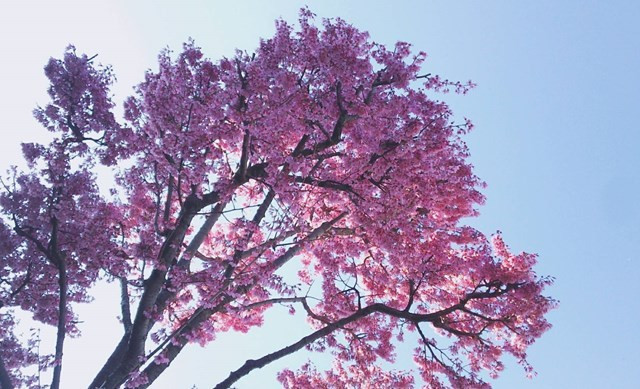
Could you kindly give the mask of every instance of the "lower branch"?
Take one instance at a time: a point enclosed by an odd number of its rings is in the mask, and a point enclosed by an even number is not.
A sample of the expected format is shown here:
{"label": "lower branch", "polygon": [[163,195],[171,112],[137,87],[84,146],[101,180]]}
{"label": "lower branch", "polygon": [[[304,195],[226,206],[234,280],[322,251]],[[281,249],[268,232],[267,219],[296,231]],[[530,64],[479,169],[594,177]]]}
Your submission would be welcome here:
{"label": "lower branch", "polygon": [[231,387],[231,385],[254,370],[262,367],[281,358],[296,352],[319,339],[328,335],[337,329],[360,319],[376,311],[376,306],[372,305],[360,310],[349,316],[328,325],[322,328],[292,344],[277,351],[264,356],[256,360],[251,359],[246,361],[240,368],[234,371],[224,380],[214,387],[216,389],[226,389]]}
{"label": "lower branch", "polygon": [[[240,368],[234,371],[224,380],[214,387],[216,389],[224,389],[228,388],[237,381],[251,372],[279,359],[295,352],[338,329],[376,312],[411,322],[415,324],[428,322],[455,335],[462,336],[472,336],[479,338],[481,333],[473,334],[460,331],[443,324],[443,317],[455,311],[462,310],[470,300],[496,297],[518,288],[520,284],[497,284],[495,290],[489,289],[483,292],[478,292],[476,288],[473,292],[469,293],[458,303],[448,308],[430,313],[413,313],[406,310],[400,310],[380,303],[376,303],[363,308],[344,318],[328,324],[324,327],[288,346],[255,360],[251,359],[246,361]],[[303,304],[312,317],[316,316],[310,310],[303,299]],[[326,322],[323,318],[316,317],[316,319]],[[418,330],[422,334],[418,325]]]}

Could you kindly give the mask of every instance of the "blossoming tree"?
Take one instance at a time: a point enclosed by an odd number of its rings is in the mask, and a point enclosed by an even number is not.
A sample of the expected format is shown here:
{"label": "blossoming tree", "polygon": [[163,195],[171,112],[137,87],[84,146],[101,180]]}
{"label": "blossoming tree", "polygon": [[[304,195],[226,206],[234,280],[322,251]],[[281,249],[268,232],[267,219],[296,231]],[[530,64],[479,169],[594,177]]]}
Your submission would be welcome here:
{"label": "blossoming tree", "polygon": [[[62,59],[51,59],[46,66],[51,102],[35,110],[36,119],[54,135],[50,144],[22,144],[29,172],[13,171],[2,180],[0,237],[0,383],[6,388],[34,385],[27,366],[44,362],[53,372],[51,388],[60,387],[65,337],[78,332],[74,305],[89,300],[88,289],[101,279],[121,285],[122,337],[113,341],[113,351],[90,384],[90,388],[149,387],[190,343],[208,344],[225,331],[245,332],[262,324],[265,311],[279,303],[308,316],[310,334],[264,356],[251,356],[215,388],[227,388],[253,370],[305,348],[332,353],[335,366],[323,373],[309,362],[297,370],[285,370],[276,377],[285,388],[367,387],[370,381],[381,387],[486,387],[483,377],[495,377],[503,369],[501,354],[512,354],[530,371],[525,351],[549,326],[544,316],[556,303],[540,293],[551,280],[534,274],[535,254],[512,254],[497,234],[491,239],[459,221],[476,213],[475,207],[483,202],[482,185],[466,160],[468,152],[460,136],[472,128],[470,122],[455,123],[447,105],[432,96],[445,89],[465,93],[471,84],[453,83],[420,71],[425,53],[412,54],[408,43],[397,43],[392,50],[370,41],[368,35],[339,19],[316,24],[309,10],[302,10],[298,28],[279,20],[274,37],[262,41],[254,54],[238,51],[235,57],[212,62],[190,41],[175,59],[166,51],[159,56],[159,71],[151,71],[124,104],[124,121],[115,120],[109,88],[113,80],[112,72],[69,46]],[[56,327],[55,349],[49,356],[37,355],[32,344],[15,336],[15,313],[19,310],[30,312],[35,320]],[[408,333],[415,339],[414,371],[384,370],[378,362],[395,360],[395,346]],[[114,168],[116,179],[110,196],[102,196],[92,169],[100,164]]]}

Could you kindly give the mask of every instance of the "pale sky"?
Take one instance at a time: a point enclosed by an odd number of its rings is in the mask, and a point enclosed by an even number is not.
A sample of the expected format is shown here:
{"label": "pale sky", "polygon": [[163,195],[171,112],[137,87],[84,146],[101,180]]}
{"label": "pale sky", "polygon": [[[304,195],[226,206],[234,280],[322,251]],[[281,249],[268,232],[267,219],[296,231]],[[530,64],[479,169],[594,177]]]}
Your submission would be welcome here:
{"label": "pale sky", "polygon": [[[450,79],[473,80],[479,86],[466,97],[444,96],[459,118],[470,117],[477,127],[467,138],[477,174],[488,183],[487,201],[474,225],[489,235],[500,229],[513,249],[540,253],[538,273],[556,276],[556,285],[547,293],[560,300],[560,307],[548,316],[555,327],[530,349],[530,360],[540,375],[533,380],[525,379],[523,370],[511,360],[501,378],[493,383],[495,388],[639,388],[640,344],[640,256],[638,252],[640,228],[640,136],[637,115],[640,110],[640,1],[441,1],[321,1],[307,3],[319,17],[340,17],[369,32],[373,40],[390,45],[401,39],[430,54],[424,69]],[[260,38],[271,36],[278,16],[293,22],[304,1],[244,1],[239,5],[215,1],[119,1],[4,1],[0,6],[0,170],[21,162],[19,143],[47,135],[30,116],[35,105],[47,103],[47,84],[42,68],[50,56],[60,56],[68,43],[112,66],[117,76],[116,99],[126,96],[148,67],[155,67],[155,55],[166,45],[176,50],[191,36],[210,59],[232,54],[235,48],[252,51]],[[245,361],[297,340],[310,330],[302,319],[274,314],[263,328],[248,335],[222,337],[206,349],[194,346],[180,356],[154,388],[209,388]],[[78,310],[89,314],[83,327],[85,337],[69,342],[63,373],[63,388],[86,387],[119,336],[120,326],[113,318],[117,313],[117,300],[109,300],[109,293],[117,293],[116,285],[101,287],[95,302]],[[307,356],[290,356],[239,381],[237,388],[278,388],[274,373],[285,367],[297,368]],[[412,366],[409,353],[397,361],[398,368]]]}

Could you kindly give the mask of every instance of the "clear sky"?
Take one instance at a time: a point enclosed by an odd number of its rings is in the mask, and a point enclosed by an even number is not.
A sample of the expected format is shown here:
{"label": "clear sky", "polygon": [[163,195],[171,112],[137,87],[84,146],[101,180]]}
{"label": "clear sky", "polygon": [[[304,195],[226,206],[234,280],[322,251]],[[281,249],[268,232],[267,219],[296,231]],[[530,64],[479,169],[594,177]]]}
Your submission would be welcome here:
{"label": "clear sky", "polygon": [[[637,121],[640,97],[640,1],[543,0],[531,1],[439,1],[308,1],[310,8],[321,17],[340,17],[369,32],[374,41],[390,44],[401,39],[430,54],[424,70],[453,79],[474,80],[479,87],[465,97],[445,96],[460,118],[469,116],[477,127],[467,138],[478,175],[488,183],[486,204],[473,224],[488,234],[500,229],[513,249],[540,253],[538,272],[558,278],[548,293],[560,300],[561,306],[549,316],[554,328],[530,349],[531,361],[540,375],[532,381],[526,379],[522,370],[512,362],[494,386],[498,388],[640,388],[640,341],[640,202],[640,129]],[[20,163],[19,142],[41,138],[43,131],[30,116],[34,105],[47,103],[47,84],[41,68],[50,56],[60,56],[68,42],[104,63],[113,64],[118,80],[115,95],[122,98],[154,62],[159,50],[167,46],[179,50],[182,42],[192,36],[212,60],[232,53],[235,48],[253,50],[261,37],[271,36],[276,17],[294,21],[303,1],[241,1],[239,5],[214,1],[22,1],[2,1],[0,16],[0,169]],[[286,315],[285,320],[276,318],[254,334],[219,340],[206,350],[195,346],[179,358],[155,387],[164,388],[210,387],[244,360],[298,339],[309,330],[301,320]],[[63,373],[63,387],[85,387],[115,340],[117,302],[107,299],[116,286],[102,287],[94,304],[82,308],[91,315],[83,326],[87,339],[70,342]],[[299,367],[304,356],[291,356],[240,381],[237,388],[276,388],[275,371],[285,366]],[[410,364],[410,359],[398,359],[399,367]]]}

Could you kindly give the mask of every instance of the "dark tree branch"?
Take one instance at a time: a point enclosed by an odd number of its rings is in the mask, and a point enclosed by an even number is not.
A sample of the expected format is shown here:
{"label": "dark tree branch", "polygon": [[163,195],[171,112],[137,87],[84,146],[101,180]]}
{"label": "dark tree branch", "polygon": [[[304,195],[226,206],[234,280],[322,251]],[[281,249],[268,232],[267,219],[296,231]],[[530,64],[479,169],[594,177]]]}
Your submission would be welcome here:
{"label": "dark tree branch", "polygon": [[275,238],[269,239],[260,244],[245,250],[240,253],[239,259],[244,259],[249,257],[255,254],[263,252],[270,248],[277,246],[282,241],[295,235],[299,231],[295,230],[291,230],[283,233]]}
{"label": "dark tree branch", "polygon": [[164,210],[163,215],[163,222],[166,224],[169,220],[170,213],[171,209],[171,204],[173,195],[174,183],[173,175],[170,175],[168,179],[167,197],[166,198]]}
{"label": "dark tree branch", "polygon": [[57,330],[54,360],[54,366],[52,382],[50,388],[53,389],[58,389],[60,386],[60,382],[62,367],[62,362],[64,343],[66,335],[67,296],[67,292],[68,284],[66,272],[66,264],[64,260],[59,263],[59,298],[58,315]]}
{"label": "dark tree branch", "polygon": [[384,74],[384,68],[383,70],[378,72],[375,79],[364,100],[364,104],[368,105],[370,104],[373,98],[376,88],[380,86],[389,85],[396,81],[394,80],[393,76],[386,80],[382,80],[383,72]]}
{"label": "dark tree branch", "polygon": [[4,361],[1,355],[0,356],[0,388],[5,389],[13,389],[14,387],[10,376],[8,372],[4,363]]}
{"label": "dark tree branch", "polygon": [[49,259],[50,255],[49,251],[38,239],[28,232],[18,224],[17,219],[13,215],[14,227],[14,231],[20,236],[26,239],[34,244],[38,250],[43,254]]}
{"label": "dark tree branch", "polygon": [[304,149],[305,145],[309,138],[309,134],[305,134],[296,146],[292,154],[293,157],[297,157],[301,155]]}
{"label": "dark tree branch", "polygon": [[404,311],[408,312],[413,304],[417,288],[415,288],[415,283],[411,280],[410,279],[408,283],[409,289],[409,298],[406,306],[404,310]]}
{"label": "dark tree branch", "polygon": [[313,128],[314,127],[318,128],[325,136],[328,141],[331,137],[331,134],[326,130],[320,121],[316,120],[304,119],[304,122],[308,125]]}
{"label": "dark tree branch", "polygon": [[234,371],[224,380],[215,386],[215,389],[226,389],[231,387],[231,385],[254,370],[263,367],[272,362],[298,351],[313,342],[330,334],[336,330],[367,316],[372,313],[376,312],[376,305],[372,305],[357,311],[351,315],[327,325],[311,334],[304,337],[292,344],[279,350],[264,356],[255,360],[251,359],[246,361],[240,368]]}
{"label": "dark tree branch", "polygon": [[128,342],[129,338],[129,334],[125,333],[114,350],[96,376],[90,384],[88,389],[104,388],[104,381],[108,378],[110,373],[113,368],[118,366],[118,364],[123,358],[127,350]]}
{"label": "dark tree branch", "polygon": [[[31,273],[32,266],[32,262],[29,262],[25,276],[23,280],[18,287],[9,294],[9,299],[8,297],[9,302],[11,300],[21,292],[31,281],[32,274]],[[0,301],[0,309],[4,306],[3,302]]]}
{"label": "dark tree branch", "polygon": [[[465,305],[470,301],[476,299],[495,298],[521,286],[520,284],[495,284],[487,286],[488,290],[481,292],[477,291],[478,287],[472,292],[467,294],[459,303],[447,308],[432,313],[422,314],[411,313],[406,310],[401,311],[383,304],[377,303],[358,310],[351,315],[331,323],[317,331],[284,348],[255,360],[248,360],[241,367],[230,374],[228,378],[218,384],[215,389],[229,388],[235,382],[255,369],[260,368],[276,360],[293,353],[336,330],[356,321],[375,312],[383,313],[393,317],[400,318],[415,323],[422,338],[434,358],[444,366],[448,368],[434,353],[428,340],[421,331],[418,324],[424,322],[429,322],[436,326],[459,336],[471,336],[478,337],[486,328],[477,333],[469,333],[455,329],[443,323],[443,317],[457,310],[466,310]],[[326,323],[326,318],[314,314],[303,299],[302,302],[306,310],[316,319]],[[416,289],[410,283],[410,293],[415,293]],[[489,318],[490,322],[495,321]]]}
{"label": "dark tree branch", "polygon": [[66,334],[67,297],[68,282],[66,268],[66,257],[59,252],[58,242],[59,222],[56,217],[51,217],[51,235],[48,247],[51,261],[55,264],[58,270],[59,299],[57,329],[54,362],[54,367],[52,381],[50,389],[59,389],[61,376],[63,351]]}
{"label": "dark tree branch", "polygon": [[[448,308],[431,313],[419,314],[393,308],[380,303],[373,304],[358,310],[346,317],[331,323],[294,343],[275,352],[266,355],[255,360],[251,359],[246,361],[240,368],[234,371],[224,380],[214,387],[217,389],[227,389],[234,383],[254,370],[265,366],[270,363],[295,352],[325,336],[373,313],[382,313],[397,318],[401,318],[416,324],[426,322],[430,322],[435,326],[446,330],[460,336],[476,336],[480,334],[468,333],[457,330],[443,324],[442,318],[451,312],[462,309],[466,303],[474,299],[481,299],[499,296],[518,287],[517,284],[508,284],[496,291],[480,292],[473,292],[466,295],[460,302]],[[326,318],[319,316],[312,312],[304,300],[301,301],[312,317],[326,323]],[[426,346],[431,345],[420,329],[419,331]],[[431,352],[439,363],[443,363]]]}
{"label": "dark tree branch", "polygon": [[[476,287],[473,292],[466,294],[464,298],[457,304],[434,313],[443,316],[447,315],[455,311],[460,310],[465,307],[465,306],[469,301],[479,299],[496,298],[519,288],[524,284],[520,283],[503,284],[499,282],[492,284],[481,284]],[[478,289],[482,287],[488,288],[485,291],[479,292]]]}
{"label": "dark tree branch", "polygon": [[[236,59],[236,68],[239,79],[241,83],[241,88],[243,91],[247,89],[248,84],[247,75],[241,68],[239,59]],[[246,98],[241,92],[238,96],[238,100],[236,108],[239,112],[244,112],[247,108],[247,103]]]}
{"label": "dark tree branch", "polygon": [[[123,335],[129,339],[126,351],[121,358],[113,359],[114,366],[107,362],[104,369],[112,372],[104,384],[100,383],[96,386],[103,386],[110,389],[118,386],[139,363],[138,358],[144,354],[144,346],[148,332],[152,325],[152,319],[150,315],[165,282],[168,270],[176,256],[194,217],[210,201],[216,201],[220,198],[215,191],[200,199],[194,194],[190,194],[185,200],[177,220],[175,229],[170,230],[159,252],[158,261],[162,266],[155,268],[145,283],[145,287],[139,303],[135,317],[132,324],[131,333]],[[117,350],[114,351],[113,357]]]}
{"label": "dark tree branch", "polygon": [[327,324],[331,323],[330,319],[324,316],[319,315],[314,312],[308,304],[306,298],[301,301],[301,302],[303,306],[309,317],[310,317],[322,323]]}
{"label": "dark tree branch", "polygon": [[202,197],[198,206],[201,209],[209,205],[212,205],[220,201],[220,197],[218,192],[217,191],[213,191],[209,193],[207,193],[202,195]]}
{"label": "dark tree branch", "polygon": [[270,189],[255,214],[252,221],[255,225],[259,225],[260,223],[266,215],[266,213],[275,197],[275,191],[272,189]]}
{"label": "dark tree branch", "polygon": [[246,175],[248,166],[250,149],[251,137],[248,131],[249,130],[245,130],[242,147],[240,162],[240,164],[237,172],[235,178],[238,183],[242,183],[246,182]]}
{"label": "dark tree branch", "polygon": [[[416,328],[426,348],[428,348],[432,358],[433,359],[439,363],[439,364],[447,369],[451,368],[439,358],[433,350],[431,341],[427,338],[419,325],[416,325]],[[426,358],[426,354],[425,352],[425,356]]]}
{"label": "dark tree branch", "polygon": [[262,306],[267,305],[282,304],[300,302],[304,302],[306,299],[306,297],[282,297],[280,298],[274,298],[261,301],[253,303],[239,307],[238,309],[243,310],[248,310]]}
{"label": "dark tree branch", "polygon": [[281,256],[276,259],[271,265],[272,269],[275,271],[281,267],[301,251],[303,246],[309,242],[317,239],[325,233],[337,223],[347,215],[347,212],[343,212],[336,217],[329,221],[323,223],[304,238],[299,241],[296,245],[290,248]]}
{"label": "dark tree branch", "polygon": [[157,162],[154,162],[153,166],[154,176],[154,181],[155,187],[154,192],[156,199],[154,206],[155,206],[154,219],[153,221],[154,225],[154,229],[157,234],[162,236],[163,234],[159,226],[160,209],[161,197],[161,190],[159,180],[158,182]]}
{"label": "dark tree branch", "polygon": [[340,191],[346,192],[352,194],[361,199],[362,199],[362,196],[356,192],[350,185],[331,180],[317,180],[311,177],[294,177],[294,181],[313,186],[330,189],[334,189]]}
{"label": "dark tree branch", "polygon": [[300,152],[301,155],[307,156],[318,152],[338,144],[342,139],[342,133],[345,125],[350,117],[344,106],[342,91],[342,84],[338,81],[336,84],[336,103],[339,110],[339,114],[331,134],[330,138],[317,144],[310,149],[305,149]]}
{"label": "dark tree branch", "polygon": [[[409,280],[409,298],[406,308],[405,306],[405,311],[409,311],[414,301],[416,295],[420,287],[424,281],[426,277],[427,271],[424,271],[421,276],[417,283],[413,280]],[[433,259],[433,255],[432,255],[424,261],[429,262]]]}
{"label": "dark tree branch", "polygon": [[69,142],[70,143],[78,143],[86,141],[91,141],[99,145],[104,145],[104,139],[106,135],[106,131],[98,138],[94,138],[85,136],[81,131],[79,127],[72,121],[71,114],[68,114],[66,118],[66,123],[73,135],[73,138],[64,139],[65,143]]}
{"label": "dark tree branch", "polygon": [[[206,237],[219,219],[226,205],[226,202],[219,202],[205,220],[205,221],[187,247],[185,251],[172,269],[172,271],[184,271],[188,269],[192,258],[195,256]],[[155,306],[155,310],[162,313],[172,299],[176,296],[177,292],[173,287],[171,276],[165,283],[162,290],[159,294]],[[150,331],[155,322],[150,320],[147,332]]]}
{"label": "dark tree branch", "polygon": [[[199,308],[192,315],[176,332],[169,337],[173,341],[167,341],[163,343],[164,349],[157,348],[153,353],[162,352],[163,356],[170,361],[166,364],[159,364],[151,363],[142,372],[148,380],[148,383],[138,388],[147,388],[166,370],[188,342],[184,335],[195,329],[200,325],[207,320],[214,314],[221,311],[224,306],[235,299],[226,295],[216,307],[212,308]],[[127,377],[123,377],[118,384],[122,384]]]}
{"label": "dark tree branch", "polygon": [[[121,346],[123,339],[94,381],[95,386],[113,388],[122,383],[130,372],[137,368],[138,364],[137,360],[143,353],[146,336],[154,323],[145,313],[158,304],[163,308],[168,298],[162,290],[166,282],[167,269],[155,269],[145,283],[145,288],[139,304],[136,316],[132,324],[131,333],[126,341],[126,346]],[[199,200],[192,194],[184,202],[174,230],[169,230],[159,256],[160,260],[169,268],[178,248],[182,246],[185,233],[194,215],[205,206],[213,204],[219,201],[219,196],[217,192],[212,192],[202,196]],[[240,185],[248,180],[266,176],[266,163],[247,166],[244,180],[235,184]],[[263,218],[272,196],[268,194],[269,199],[266,203],[264,211],[258,210],[256,217]],[[303,137],[294,151],[303,149],[305,143],[308,138]],[[116,370],[107,377],[107,372]],[[243,251],[242,256],[249,254]],[[183,344],[176,353],[181,351]],[[197,248],[193,254],[197,255]],[[204,315],[200,313],[198,317]]]}
{"label": "dark tree branch", "polygon": [[[265,216],[267,211],[275,197],[275,191],[272,189],[270,189],[257,210],[252,221],[253,225],[259,226],[260,223]],[[241,259],[246,257],[246,251],[242,249],[236,249],[233,256],[232,262],[228,264],[225,270],[224,276],[227,280],[232,275],[236,265]],[[253,229],[243,240],[241,247],[246,246],[251,239],[253,235]]]}
{"label": "dark tree branch", "polygon": [[351,236],[355,235],[355,230],[354,228],[344,227],[333,227],[331,230],[334,235],[343,236]]}
{"label": "dark tree branch", "polygon": [[219,219],[226,205],[226,202],[219,202],[205,220],[205,221],[196,234],[190,242],[186,249],[184,254],[182,255],[182,259],[190,260],[195,254],[198,250],[211,230],[215,225]]}
{"label": "dark tree branch", "polygon": [[130,303],[128,290],[128,286],[127,282],[125,278],[120,277],[119,280],[121,292],[121,304],[122,320],[124,328],[125,333],[130,332],[132,325],[131,320]]}

